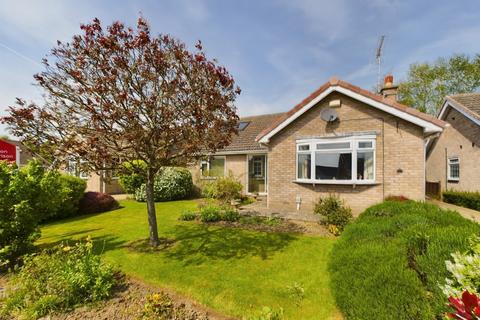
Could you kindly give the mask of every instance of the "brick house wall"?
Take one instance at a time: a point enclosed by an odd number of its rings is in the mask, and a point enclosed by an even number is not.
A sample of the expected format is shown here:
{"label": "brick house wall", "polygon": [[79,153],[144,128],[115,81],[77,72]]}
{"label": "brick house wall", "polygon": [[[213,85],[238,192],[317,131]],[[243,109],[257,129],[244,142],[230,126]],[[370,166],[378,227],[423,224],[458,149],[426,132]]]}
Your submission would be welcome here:
{"label": "brick house wall", "polygon": [[[450,189],[462,191],[480,191],[480,127],[453,108],[449,108],[446,112],[444,120],[450,124],[433,144],[427,158],[427,176],[426,174],[427,181],[440,182],[442,190]],[[460,180],[457,182],[447,180],[447,162],[449,157],[458,157],[460,162]]]}
{"label": "brick house wall", "polygon": [[[268,164],[268,195],[267,202],[270,209],[296,210],[296,196],[302,197],[301,211],[311,211],[318,198],[333,193],[338,194],[353,210],[356,215],[371,205],[380,202],[388,195],[402,195],[415,200],[424,200],[425,191],[424,187],[425,173],[423,129],[415,125],[390,115],[339,93],[332,93],[281,131],[271,138],[269,145]],[[340,185],[304,184],[293,182],[296,178],[296,140],[300,138],[345,133],[376,131],[376,185]],[[342,105],[337,110],[340,120],[332,124],[328,124],[320,118],[320,113],[323,108],[328,107],[329,100],[341,99]]]}

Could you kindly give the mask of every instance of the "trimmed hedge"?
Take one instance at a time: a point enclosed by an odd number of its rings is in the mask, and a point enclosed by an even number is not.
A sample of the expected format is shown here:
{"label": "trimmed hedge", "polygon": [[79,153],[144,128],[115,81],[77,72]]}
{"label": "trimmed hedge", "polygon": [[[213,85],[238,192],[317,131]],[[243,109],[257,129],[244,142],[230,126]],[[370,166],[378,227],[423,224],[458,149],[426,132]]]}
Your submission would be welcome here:
{"label": "trimmed hedge", "polygon": [[332,250],[329,268],[331,274],[332,288],[337,304],[342,311],[346,319],[433,319],[441,316],[447,309],[444,296],[439,285],[444,284],[446,278],[449,274],[444,263],[451,258],[451,253],[468,249],[468,240],[472,235],[480,232],[480,225],[461,217],[458,213],[441,209],[434,205],[411,201],[402,202],[394,201],[387,201],[368,209],[346,227],[341,237]]}
{"label": "trimmed hedge", "polygon": [[476,210],[480,210],[480,192],[476,192],[456,191],[451,190],[443,192],[443,201],[449,203]]}
{"label": "trimmed hedge", "polygon": [[[163,201],[169,201],[183,199],[190,195],[193,187],[192,176],[189,170],[185,168],[175,167],[164,167],[160,174],[155,177],[154,186],[154,199],[156,202]],[[135,200],[142,202],[146,201],[146,185],[142,183],[141,187],[136,190],[135,195]]]}

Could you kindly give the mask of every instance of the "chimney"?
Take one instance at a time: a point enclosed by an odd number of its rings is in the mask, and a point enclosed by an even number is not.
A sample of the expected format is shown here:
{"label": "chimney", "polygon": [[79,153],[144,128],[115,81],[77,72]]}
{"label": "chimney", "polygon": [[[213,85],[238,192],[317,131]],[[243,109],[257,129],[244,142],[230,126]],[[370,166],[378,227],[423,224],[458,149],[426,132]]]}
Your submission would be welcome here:
{"label": "chimney", "polygon": [[380,89],[380,93],[384,98],[394,100],[392,101],[397,101],[397,92],[398,86],[394,85],[393,82],[393,75],[390,74],[385,76],[384,80],[384,84],[382,88]]}

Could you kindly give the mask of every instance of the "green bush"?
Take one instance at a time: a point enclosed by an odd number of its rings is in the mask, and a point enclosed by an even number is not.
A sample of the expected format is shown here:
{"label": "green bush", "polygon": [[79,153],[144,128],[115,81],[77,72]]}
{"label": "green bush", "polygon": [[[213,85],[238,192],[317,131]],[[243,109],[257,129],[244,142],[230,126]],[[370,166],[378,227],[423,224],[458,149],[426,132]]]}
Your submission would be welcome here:
{"label": "green bush", "polygon": [[480,210],[480,192],[471,192],[457,191],[450,190],[443,192],[443,201],[449,203],[468,208],[476,210]]}
{"label": "green bush", "polygon": [[196,219],[197,215],[195,212],[189,211],[186,211],[182,212],[179,218],[179,220],[184,221],[192,221]]}
{"label": "green bush", "polygon": [[224,210],[223,211],[221,215],[221,220],[225,221],[234,222],[238,221],[240,219],[240,215],[238,212],[238,211],[231,207],[226,207],[222,209]]}
{"label": "green bush", "polygon": [[[154,199],[156,202],[163,201],[169,201],[183,199],[191,194],[193,185],[191,173],[188,169],[175,167],[164,167],[160,174],[155,177],[154,186]],[[135,200],[142,202],[146,202],[146,187],[143,183],[140,188],[135,191]]]}
{"label": "green bush", "polygon": [[199,213],[200,219],[203,222],[216,222],[221,220],[222,219],[222,215],[221,208],[215,205],[207,204],[201,208]]}
{"label": "green bush", "polygon": [[241,199],[242,197],[242,184],[230,173],[227,177],[220,177],[210,182],[206,183],[203,187],[202,191],[202,195],[206,198],[216,199],[229,204],[232,200]]}
{"label": "green bush", "polygon": [[467,250],[470,236],[480,231],[480,226],[462,217],[457,212],[442,210],[434,205],[411,201],[401,202],[387,201],[368,209],[346,227],[342,235],[333,248],[329,265],[333,294],[346,319],[432,319],[442,316],[446,309],[444,296],[439,284],[443,284],[448,274],[444,261],[449,259],[451,252]]}
{"label": "green bush", "polygon": [[338,234],[343,231],[345,227],[353,217],[352,214],[351,209],[345,205],[341,199],[334,195],[330,195],[324,198],[320,198],[316,204],[315,203],[314,213],[319,214],[321,217],[320,223],[329,226],[334,226],[334,228],[330,228]]}
{"label": "green bush", "polygon": [[136,160],[137,161],[124,162],[120,171],[119,178],[119,182],[124,191],[129,194],[135,194],[136,190],[141,187],[142,184],[145,183],[145,174],[147,167],[144,161]]}
{"label": "green bush", "polygon": [[102,262],[99,256],[92,253],[92,243],[88,238],[87,241],[78,243],[74,246],[58,246],[50,251],[44,251],[39,254],[25,257],[24,264],[10,279],[6,292],[6,296],[3,300],[0,315],[7,316],[13,316],[17,318],[38,318],[57,310],[63,311],[68,310],[77,305],[103,300],[111,295],[112,289],[116,282],[112,267]]}
{"label": "green bush", "polygon": [[21,169],[4,161],[0,161],[0,266],[14,262],[16,258],[31,249],[33,243],[39,236],[38,224],[43,220],[62,215],[71,214],[76,211],[80,191],[84,185],[75,180],[62,175],[58,172],[46,170],[39,162],[33,161]]}
{"label": "green bush", "polygon": [[453,262],[449,260],[445,262],[447,270],[451,273],[451,277],[446,279],[446,284],[441,287],[444,293],[448,297],[453,297],[460,298],[465,290],[478,295],[480,294],[480,237],[474,236],[471,240],[469,250],[463,253],[458,252],[452,253]]}
{"label": "green bush", "polygon": [[53,220],[65,218],[74,216],[79,214],[79,202],[83,197],[85,192],[86,186],[86,181],[80,178],[73,176],[64,174],[60,174],[58,177],[61,186],[56,196],[60,198],[61,205],[59,206],[58,210],[52,212],[52,211],[47,214],[46,220]]}

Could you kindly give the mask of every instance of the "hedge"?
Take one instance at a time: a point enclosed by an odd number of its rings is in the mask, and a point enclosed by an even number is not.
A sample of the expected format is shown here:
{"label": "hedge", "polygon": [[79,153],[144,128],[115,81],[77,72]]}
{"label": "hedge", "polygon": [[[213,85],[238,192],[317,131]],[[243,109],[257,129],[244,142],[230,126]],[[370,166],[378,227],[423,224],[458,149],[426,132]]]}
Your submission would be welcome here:
{"label": "hedge", "polygon": [[353,222],[349,224],[332,250],[329,268],[331,274],[332,288],[337,304],[347,319],[434,319],[441,316],[447,310],[446,301],[439,285],[444,284],[448,274],[444,261],[451,259],[450,254],[456,251],[464,252],[468,247],[468,240],[472,235],[480,231],[480,226],[462,217],[456,212],[443,210],[434,205],[411,201],[402,202],[394,201],[387,201],[368,209]]}
{"label": "hedge", "polygon": [[443,201],[449,203],[476,210],[480,210],[480,192],[475,192],[457,191],[449,190],[444,192],[443,193]]}

